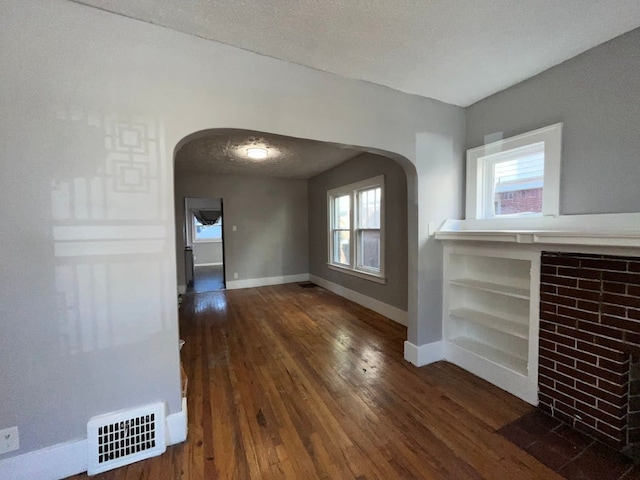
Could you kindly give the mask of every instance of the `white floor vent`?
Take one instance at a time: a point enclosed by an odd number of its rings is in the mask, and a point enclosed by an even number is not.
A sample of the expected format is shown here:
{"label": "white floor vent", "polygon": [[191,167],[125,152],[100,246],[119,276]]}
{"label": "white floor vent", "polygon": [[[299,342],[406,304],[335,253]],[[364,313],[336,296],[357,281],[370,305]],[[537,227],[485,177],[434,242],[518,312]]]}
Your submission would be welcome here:
{"label": "white floor vent", "polygon": [[148,458],[162,454],[166,449],[165,420],[165,407],[163,403],[157,403],[134,409],[107,414],[91,418],[87,424],[88,454],[88,474],[92,475]]}

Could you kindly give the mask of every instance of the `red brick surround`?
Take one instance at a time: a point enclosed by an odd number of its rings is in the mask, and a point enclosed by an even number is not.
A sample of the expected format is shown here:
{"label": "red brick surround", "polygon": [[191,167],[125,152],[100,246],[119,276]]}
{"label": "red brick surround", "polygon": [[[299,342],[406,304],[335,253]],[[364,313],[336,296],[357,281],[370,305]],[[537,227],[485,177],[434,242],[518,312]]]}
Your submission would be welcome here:
{"label": "red brick surround", "polygon": [[638,440],[626,437],[629,403],[629,375],[631,355],[640,356],[640,258],[542,252],[541,267],[539,385],[540,407],[555,417],[568,423],[619,448],[626,446]]}

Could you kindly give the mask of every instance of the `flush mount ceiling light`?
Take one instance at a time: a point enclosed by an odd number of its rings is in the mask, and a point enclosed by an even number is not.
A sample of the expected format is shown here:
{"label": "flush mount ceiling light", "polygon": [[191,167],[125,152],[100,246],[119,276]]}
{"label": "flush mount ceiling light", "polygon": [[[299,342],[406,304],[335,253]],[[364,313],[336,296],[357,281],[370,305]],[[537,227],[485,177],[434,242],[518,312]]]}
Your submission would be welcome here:
{"label": "flush mount ceiling light", "polygon": [[254,147],[253,148],[249,148],[246,150],[248,158],[256,159],[258,160],[267,158],[268,154],[268,150],[264,148],[260,148]]}

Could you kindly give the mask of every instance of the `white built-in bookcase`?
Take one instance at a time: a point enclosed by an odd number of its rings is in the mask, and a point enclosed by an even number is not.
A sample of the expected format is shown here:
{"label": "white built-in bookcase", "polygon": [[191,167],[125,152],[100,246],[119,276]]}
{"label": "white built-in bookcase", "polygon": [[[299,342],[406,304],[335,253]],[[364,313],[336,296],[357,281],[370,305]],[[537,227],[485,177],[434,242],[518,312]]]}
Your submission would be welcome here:
{"label": "white built-in bookcase", "polygon": [[446,243],[444,251],[444,283],[443,328],[446,359],[534,405],[538,403],[537,388],[540,252],[510,247],[486,247],[463,245]]}

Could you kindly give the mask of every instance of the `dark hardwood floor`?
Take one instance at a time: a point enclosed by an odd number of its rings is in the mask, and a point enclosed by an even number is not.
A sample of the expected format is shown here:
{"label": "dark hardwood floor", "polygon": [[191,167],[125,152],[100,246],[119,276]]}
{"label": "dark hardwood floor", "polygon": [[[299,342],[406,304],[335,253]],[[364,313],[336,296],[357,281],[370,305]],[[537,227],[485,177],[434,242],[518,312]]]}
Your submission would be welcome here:
{"label": "dark hardwood floor", "polygon": [[221,290],[225,288],[223,265],[212,265],[208,266],[194,266],[194,283],[187,289],[187,293],[201,293]]}
{"label": "dark hardwood floor", "polygon": [[[296,284],[278,286],[187,295],[182,303],[180,318],[181,337],[187,341],[181,354],[188,377],[189,437],[186,443],[168,448],[165,455],[93,477],[100,480],[167,479],[407,479],[560,479],[556,474],[495,431],[532,410],[530,406],[503,391],[444,361],[417,369],[402,358],[407,329],[383,317],[320,288],[302,288]],[[84,480],[85,474],[71,478]]]}

